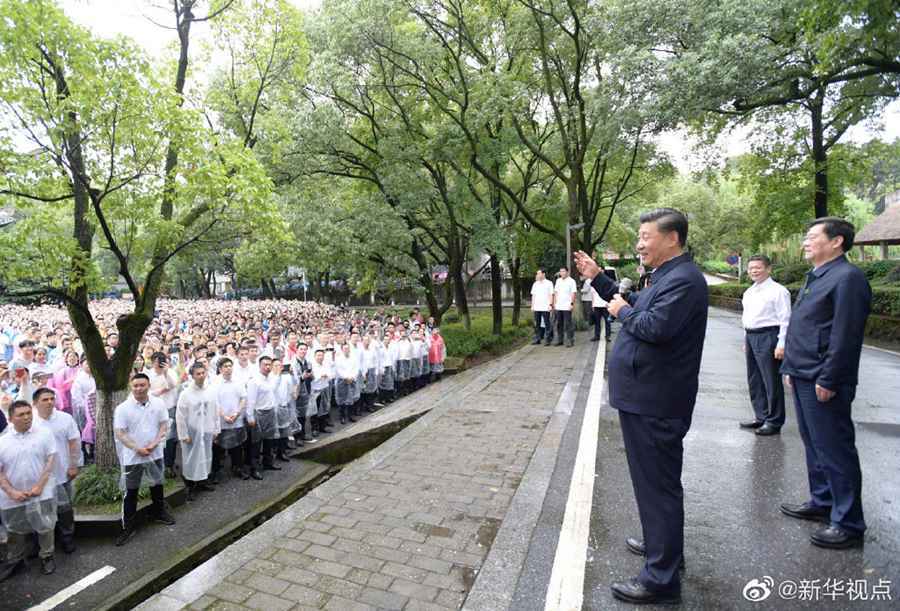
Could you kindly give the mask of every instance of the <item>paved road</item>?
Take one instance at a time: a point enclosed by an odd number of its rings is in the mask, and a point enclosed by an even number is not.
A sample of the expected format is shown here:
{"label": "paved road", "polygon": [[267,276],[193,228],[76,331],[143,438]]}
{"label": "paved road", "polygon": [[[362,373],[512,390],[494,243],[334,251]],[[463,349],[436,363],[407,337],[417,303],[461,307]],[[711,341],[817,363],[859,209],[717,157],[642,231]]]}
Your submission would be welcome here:
{"label": "paved road", "polygon": [[[701,386],[691,431],[685,441],[686,555],[689,568],[684,578],[683,593],[686,608],[752,608],[757,605],[743,600],[741,591],[750,579],[772,576],[776,586],[783,581],[842,580],[865,580],[870,593],[880,579],[891,580],[893,602],[855,601],[851,608],[896,608],[900,587],[900,429],[900,356],[872,349],[864,349],[861,366],[861,382],[854,408],[864,480],[864,507],[869,528],[864,549],[830,552],[812,546],[807,538],[817,525],[783,517],[777,508],[782,501],[806,501],[807,493],[803,446],[797,430],[793,407],[789,407],[788,423],[780,436],[761,438],[738,429],[738,422],[751,416],[746,387],[739,316],[723,310],[712,309],[701,371]],[[619,608],[607,589],[611,581],[636,574],[641,561],[624,550],[623,539],[627,534],[641,535],[615,411],[606,409],[601,422],[584,600],[586,609]],[[780,600],[775,591],[768,602],[774,608],[849,608],[849,595],[826,598],[823,590],[808,590],[819,599],[806,602]]]}

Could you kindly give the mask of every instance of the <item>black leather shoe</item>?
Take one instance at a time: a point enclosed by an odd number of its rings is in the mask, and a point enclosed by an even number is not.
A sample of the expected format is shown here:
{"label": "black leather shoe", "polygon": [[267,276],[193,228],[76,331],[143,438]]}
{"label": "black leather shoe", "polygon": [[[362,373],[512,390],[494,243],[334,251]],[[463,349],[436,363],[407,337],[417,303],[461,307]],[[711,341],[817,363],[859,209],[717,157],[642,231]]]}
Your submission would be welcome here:
{"label": "black leather shoe", "polygon": [[74,541],[70,539],[64,539],[60,541],[63,552],[67,554],[71,554],[76,551],[76,547]]}
{"label": "black leather shoe", "polygon": [[215,488],[213,486],[206,482],[201,482],[197,484],[197,489],[201,491],[209,492],[211,491],[215,491]]}
{"label": "black leather shoe", "polygon": [[780,434],[780,428],[767,423],[762,426],[756,429],[755,434],[759,436],[769,436],[776,435]]}
{"label": "black leather shoe", "polygon": [[534,340],[532,343],[532,345],[538,345],[542,342],[539,340]]}
{"label": "black leather shoe", "polygon": [[757,429],[763,426],[765,422],[757,421],[747,421],[739,423],[739,427],[743,429]]}
{"label": "black leather shoe", "polygon": [[800,504],[791,504],[785,503],[780,506],[782,513],[791,517],[813,521],[828,522],[830,517],[831,510],[828,508],[814,506],[808,502]]}
{"label": "black leather shoe", "polygon": [[594,337],[590,339],[591,342],[595,342],[600,341],[601,338],[597,337]]}
{"label": "black leather shoe", "polygon": [[127,528],[121,532],[116,541],[115,546],[123,546],[134,536],[136,531],[132,528]]}
{"label": "black leather shoe", "polygon": [[250,471],[250,477],[254,479],[255,480],[262,480],[263,478],[262,474],[258,471],[258,470],[254,469]]}
{"label": "black leather shoe", "polygon": [[266,464],[268,465],[263,465],[263,470],[279,471],[283,469],[282,468],[276,465],[272,464]]}
{"label": "black leather shoe", "polygon": [[554,343],[555,346],[563,346],[563,342],[561,341]]}
{"label": "black leather shoe", "polygon": [[813,533],[810,538],[812,543],[816,546],[831,549],[844,549],[863,545],[863,535],[855,532],[849,531],[833,525],[830,525]]}
{"label": "black leather shoe", "polygon": [[168,510],[164,508],[164,509],[154,515],[153,519],[155,522],[170,526],[175,525],[175,519]]}
{"label": "black leather shoe", "polygon": [[276,456],[277,460],[288,463],[291,462],[291,459],[282,454],[283,455],[280,455]]}
{"label": "black leather shoe", "polygon": [[611,585],[611,590],[614,597],[619,600],[634,604],[645,604],[676,605],[681,603],[681,599],[680,592],[669,593],[655,592],[650,590],[636,579],[632,579],[622,582],[616,582]]}
{"label": "black leather shoe", "polygon": [[242,480],[249,480],[250,478],[250,471],[247,469],[242,469],[240,472],[240,476]]}
{"label": "black leather shoe", "polygon": [[49,575],[54,573],[56,569],[54,558],[50,555],[49,557],[41,558],[41,573],[45,575]]}
{"label": "black leather shoe", "polygon": [[[626,546],[629,551],[639,556],[646,556],[646,550],[643,542],[632,537],[626,537],[625,542]],[[679,570],[685,570],[686,568],[684,557],[682,556],[679,566]]]}

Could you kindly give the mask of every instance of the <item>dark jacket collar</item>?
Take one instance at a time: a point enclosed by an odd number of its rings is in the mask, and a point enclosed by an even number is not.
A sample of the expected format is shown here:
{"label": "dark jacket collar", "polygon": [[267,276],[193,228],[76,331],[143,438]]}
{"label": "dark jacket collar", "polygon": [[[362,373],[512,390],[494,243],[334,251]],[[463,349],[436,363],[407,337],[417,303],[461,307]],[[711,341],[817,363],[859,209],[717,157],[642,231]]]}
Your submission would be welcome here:
{"label": "dark jacket collar", "polygon": [[685,252],[681,255],[675,257],[667,261],[653,271],[651,275],[652,283],[656,284],[661,280],[664,275],[679,265],[692,260],[691,254]]}
{"label": "dark jacket collar", "polygon": [[847,261],[845,253],[838,257],[810,271],[817,279],[823,275],[830,269],[835,266],[843,263]]}

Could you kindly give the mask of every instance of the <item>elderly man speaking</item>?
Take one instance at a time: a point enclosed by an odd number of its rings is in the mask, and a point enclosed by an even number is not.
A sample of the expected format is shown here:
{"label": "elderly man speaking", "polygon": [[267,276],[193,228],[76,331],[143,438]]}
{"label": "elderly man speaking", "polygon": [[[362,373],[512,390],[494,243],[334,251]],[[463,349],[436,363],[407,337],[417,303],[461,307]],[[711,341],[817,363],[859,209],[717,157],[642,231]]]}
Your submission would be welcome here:
{"label": "elderly man speaking", "polygon": [[613,595],[618,599],[637,604],[676,604],[680,602],[680,569],[683,565],[684,514],[683,491],[681,481],[683,450],[682,440],[689,430],[698,387],[698,377],[707,321],[708,289],[703,275],[684,250],[688,231],[688,221],[684,214],[671,208],[661,208],[641,215],[637,249],[645,264],[654,268],[649,284],[644,290],[629,295],[627,300],[617,293],[616,285],[586,253],[576,252],[575,258],[580,274],[592,280],[592,286],[603,299],[609,302],[609,312],[623,323],[609,359],[609,394],[611,406],[618,409],[628,464],[642,526],[644,540],[625,539],[629,551],[646,556],[645,564],[638,577],[611,585]]}

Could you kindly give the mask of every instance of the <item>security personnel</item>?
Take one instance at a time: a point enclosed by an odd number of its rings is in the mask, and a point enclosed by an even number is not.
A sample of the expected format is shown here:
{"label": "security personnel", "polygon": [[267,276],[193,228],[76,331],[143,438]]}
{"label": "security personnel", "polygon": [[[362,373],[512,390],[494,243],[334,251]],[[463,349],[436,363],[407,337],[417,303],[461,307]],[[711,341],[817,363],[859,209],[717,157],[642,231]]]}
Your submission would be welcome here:
{"label": "security personnel", "polygon": [[637,249],[645,264],[655,268],[648,287],[623,299],[615,284],[583,251],[575,254],[579,272],[592,280],[592,285],[601,298],[609,302],[609,311],[623,323],[609,359],[609,403],[618,410],[629,468],[645,540],[626,539],[626,547],[634,553],[647,556],[645,564],[638,577],[610,586],[615,598],[637,604],[677,604],[681,601],[679,569],[683,567],[684,511],[682,482],[683,439],[690,427],[698,386],[698,379],[707,320],[708,290],[703,274],[684,251],[688,230],[688,221],[684,214],[671,208],[662,208],[641,215]]}
{"label": "security personnel", "polygon": [[853,246],[855,232],[852,224],[837,217],[822,217],[810,223],[803,242],[804,256],[813,266],[795,302],[786,338],[785,359],[781,368],[786,384],[793,388],[799,428],[806,452],[810,499],[802,504],[782,504],[781,511],[791,517],[824,522],[828,525],[810,535],[812,543],[821,547],[838,549],[861,545],[866,528],[862,506],[862,480],[859,459],[855,445],[855,431],[851,416],[851,407],[858,381],[858,371],[866,320],[869,314],[872,294],[864,273],[844,256]]}

